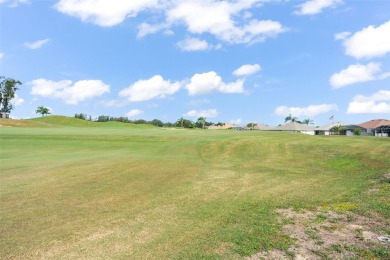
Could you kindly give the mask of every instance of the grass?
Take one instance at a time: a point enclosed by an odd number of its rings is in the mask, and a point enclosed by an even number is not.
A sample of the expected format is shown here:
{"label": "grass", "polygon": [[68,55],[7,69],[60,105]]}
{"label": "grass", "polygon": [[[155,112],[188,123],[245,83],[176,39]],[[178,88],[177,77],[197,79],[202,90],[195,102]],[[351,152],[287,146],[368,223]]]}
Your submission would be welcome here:
{"label": "grass", "polygon": [[348,205],[349,209],[390,219],[390,206],[385,192],[366,196],[366,191],[373,185],[386,187],[381,179],[384,174],[390,172],[390,163],[385,155],[390,149],[390,140],[383,138],[331,136],[308,136],[300,134],[250,131],[167,130],[153,127],[118,123],[96,123],[62,117],[46,117],[27,121],[35,124],[22,127],[0,127],[0,258],[43,258],[47,259],[78,258],[122,258],[198,259],[241,258],[266,249],[286,249],[294,242],[280,232],[275,209],[291,207],[299,209],[321,206]]}

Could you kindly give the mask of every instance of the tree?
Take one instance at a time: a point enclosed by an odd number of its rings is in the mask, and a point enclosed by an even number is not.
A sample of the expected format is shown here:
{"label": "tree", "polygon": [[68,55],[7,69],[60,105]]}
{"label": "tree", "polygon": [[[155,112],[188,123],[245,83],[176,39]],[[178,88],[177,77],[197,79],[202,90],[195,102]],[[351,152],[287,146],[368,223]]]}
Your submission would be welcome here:
{"label": "tree", "polygon": [[49,108],[43,106],[39,106],[35,112],[38,114],[41,114],[42,116],[46,115],[51,114]]}
{"label": "tree", "polygon": [[204,129],[206,122],[206,118],[204,117],[199,117],[196,122],[196,126]]}
{"label": "tree", "polygon": [[314,123],[314,121],[308,118],[309,119],[304,119],[302,122],[302,124],[311,125],[315,124]]}
{"label": "tree", "polygon": [[195,124],[191,120],[185,119],[182,117],[183,118],[179,118],[176,122],[175,124],[177,127],[188,128],[194,128]]}
{"label": "tree", "polygon": [[361,135],[361,129],[360,128],[356,128],[353,130],[354,134],[354,135],[359,136]]}
{"label": "tree", "polygon": [[87,119],[87,115],[82,113],[78,114],[76,113],[74,117],[79,119],[86,120]]}
{"label": "tree", "polygon": [[295,122],[299,119],[297,117],[293,117],[290,113],[289,116],[288,115],[285,119],[285,123],[289,122],[287,121],[294,122]]}
{"label": "tree", "polygon": [[340,135],[341,132],[346,130],[346,128],[340,125],[337,125],[335,126],[330,129],[334,134],[339,135]]}
{"label": "tree", "polygon": [[247,125],[248,129],[249,127],[252,131],[256,125],[256,123],[248,123]]}
{"label": "tree", "polygon": [[176,121],[176,126],[179,126],[183,128],[183,126],[184,118],[182,117],[180,118]]}
{"label": "tree", "polygon": [[157,119],[153,119],[151,122],[151,124],[155,126],[162,127],[164,126],[164,124],[161,120]]}
{"label": "tree", "polygon": [[15,92],[19,89],[17,86],[23,84],[19,81],[11,78],[6,78],[2,76],[0,78],[0,118],[3,117],[3,114],[6,115],[10,113],[13,108],[11,101],[15,96]]}

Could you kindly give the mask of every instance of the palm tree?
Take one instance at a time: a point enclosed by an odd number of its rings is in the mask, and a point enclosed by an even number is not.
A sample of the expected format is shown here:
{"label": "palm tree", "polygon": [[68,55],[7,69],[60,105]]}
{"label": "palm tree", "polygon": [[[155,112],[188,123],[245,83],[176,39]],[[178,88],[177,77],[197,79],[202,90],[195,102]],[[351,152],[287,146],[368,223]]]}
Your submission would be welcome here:
{"label": "palm tree", "polygon": [[315,124],[314,123],[314,121],[308,118],[309,119],[304,119],[302,122],[302,124],[311,125]]}
{"label": "palm tree", "polygon": [[289,116],[288,115],[285,119],[285,123],[289,122],[287,121],[294,122],[295,122],[299,119],[297,117],[293,117],[290,113]]}
{"label": "palm tree", "polygon": [[179,126],[183,128],[183,124],[184,118],[182,117],[180,118],[176,121],[176,126]]}
{"label": "palm tree", "polygon": [[345,130],[346,130],[346,128],[340,125],[335,125],[337,126],[331,127],[333,128],[329,129],[337,135],[340,135],[341,132]]}
{"label": "palm tree", "polygon": [[51,114],[49,108],[43,106],[39,106],[35,112],[38,114],[41,114],[42,116],[46,115]]}
{"label": "palm tree", "polygon": [[199,117],[197,120],[196,125],[199,125],[204,129],[206,121],[206,118],[204,117]]}

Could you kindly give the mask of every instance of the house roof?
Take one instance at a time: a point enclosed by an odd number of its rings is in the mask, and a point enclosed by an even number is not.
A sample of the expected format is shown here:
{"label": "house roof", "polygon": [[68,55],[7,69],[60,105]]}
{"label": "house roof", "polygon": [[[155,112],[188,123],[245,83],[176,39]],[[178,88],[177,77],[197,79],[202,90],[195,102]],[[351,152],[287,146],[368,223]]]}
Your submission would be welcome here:
{"label": "house roof", "polygon": [[345,126],[350,125],[350,124],[343,122],[333,122],[328,124],[327,124],[323,126],[316,128],[316,130],[324,131],[328,131],[334,127],[337,126]]}
{"label": "house roof", "polygon": [[312,131],[317,129],[315,127],[302,124],[296,122],[292,122],[287,124],[279,126],[278,126],[272,129],[272,130],[277,131]]}
{"label": "house roof", "polygon": [[359,124],[359,126],[369,129],[374,129],[378,127],[383,125],[384,126],[390,126],[390,120],[384,119],[376,119],[372,120]]}
{"label": "house roof", "polygon": [[222,130],[223,129],[227,129],[236,127],[235,125],[228,123],[226,123],[222,126],[214,126],[216,125],[212,126],[209,126],[208,129],[214,129],[212,130],[218,129]]}
{"label": "house roof", "polygon": [[253,129],[258,130],[269,130],[273,129],[273,127],[260,123],[259,123],[255,125]]}

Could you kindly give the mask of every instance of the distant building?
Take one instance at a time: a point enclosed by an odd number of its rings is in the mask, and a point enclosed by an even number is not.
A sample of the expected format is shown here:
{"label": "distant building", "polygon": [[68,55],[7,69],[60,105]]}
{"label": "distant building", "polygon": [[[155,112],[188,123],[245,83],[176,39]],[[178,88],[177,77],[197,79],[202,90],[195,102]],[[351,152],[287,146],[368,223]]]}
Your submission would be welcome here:
{"label": "distant building", "polygon": [[238,127],[232,124],[226,123],[225,124],[221,126],[219,125],[212,125],[207,127],[207,129],[214,130],[221,130],[232,129],[236,127]]}
{"label": "distant building", "polygon": [[[351,136],[356,135],[354,134],[357,128],[358,129],[359,129],[361,135],[367,135],[367,131],[365,128],[358,125],[349,124],[344,122],[332,122],[332,123],[316,128],[316,135],[333,135],[337,134]],[[344,129],[338,133],[337,133],[332,129],[337,126],[342,126]]]}
{"label": "distant building", "polygon": [[[374,135],[381,134],[381,132],[380,131],[376,131],[376,129],[382,126],[390,126],[390,120],[384,119],[374,119],[360,124],[358,125],[367,129],[367,135]],[[383,127],[382,130],[384,130],[387,128]]]}
{"label": "distant building", "polygon": [[331,130],[336,126],[342,126],[349,125],[348,123],[342,122],[334,122],[327,124],[323,126],[316,128],[315,134],[318,135],[332,135],[335,133]]}
{"label": "distant building", "polygon": [[312,126],[307,126],[309,125],[301,124],[296,122],[292,122],[287,124],[278,126],[270,130],[275,131],[285,131],[294,132],[298,132],[310,135],[315,135],[315,132],[316,128]]}
{"label": "distant building", "polygon": [[266,131],[273,129],[273,127],[260,123],[256,124],[253,128],[253,130],[257,130]]}

